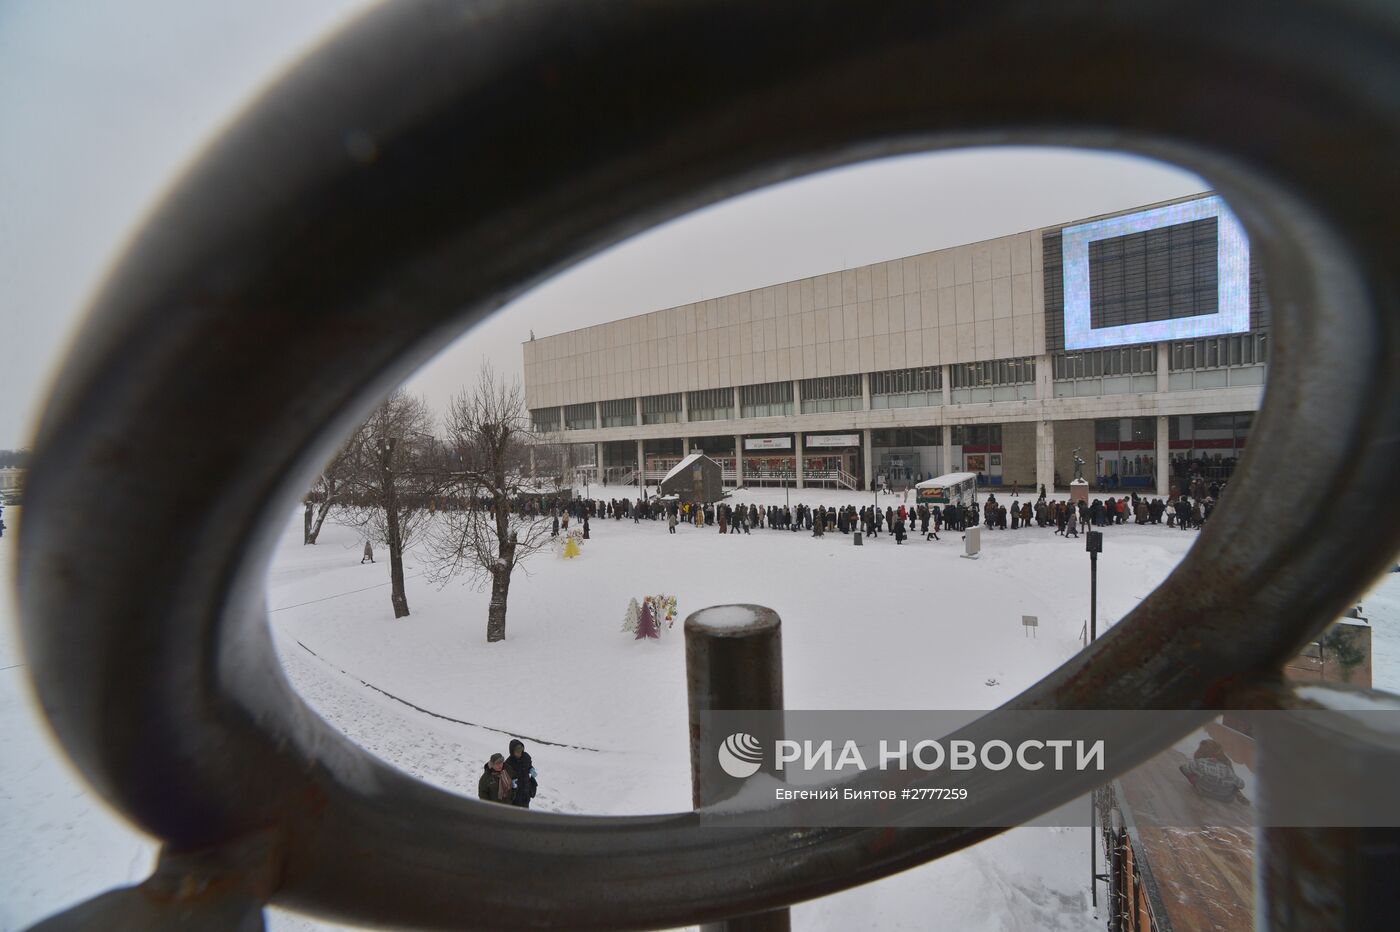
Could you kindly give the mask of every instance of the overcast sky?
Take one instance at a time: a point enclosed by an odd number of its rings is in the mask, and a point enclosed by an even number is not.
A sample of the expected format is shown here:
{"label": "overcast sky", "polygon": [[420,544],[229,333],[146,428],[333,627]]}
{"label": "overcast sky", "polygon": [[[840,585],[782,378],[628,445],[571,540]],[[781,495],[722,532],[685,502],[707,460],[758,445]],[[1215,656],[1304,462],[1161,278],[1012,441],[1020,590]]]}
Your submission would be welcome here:
{"label": "overcast sky", "polygon": [[[156,0],[86,0],[70,3],[15,0],[0,3],[0,374],[0,448],[27,445],[51,375],[58,367],[96,284],[131,230],[186,161],[242,104],[327,32],[369,5],[361,0],[248,0],[227,4]],[[778,186],[690,215],[601,255],[547,283],[459,340],[410,383],[438,408],[472,376],[483,356],[509,375],[520,375],[522,341],[621,317],[838,269],[1049,225],[1205,190],[1204,182],[1189,173],[1133,158],[1056,150],[1007,149],[969,151],[872,163]]]}

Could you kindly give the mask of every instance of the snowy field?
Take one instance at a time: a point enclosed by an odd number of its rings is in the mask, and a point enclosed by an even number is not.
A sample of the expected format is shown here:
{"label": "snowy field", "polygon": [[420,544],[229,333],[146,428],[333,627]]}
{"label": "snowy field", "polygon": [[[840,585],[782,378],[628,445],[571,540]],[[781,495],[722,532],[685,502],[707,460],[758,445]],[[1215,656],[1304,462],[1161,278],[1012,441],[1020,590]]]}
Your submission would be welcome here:
{"label": "snowy field", "polygon": [[[783,619],[786,705],[791,708],[992,708],[1023,689],[1078,650],[1088,601],[1088,563],[1081,539],[1062,540],[1049,529],[985,532],[981,559],[962,560],[959,534],[897,546],[886,534],[856,549],[847,535],[763,530],[732,536],[682,525],[670,536],[664,522],[591,521],[592,537],[576,560],[541,552],[512,585],[506,642],[485,644],[486,595],[455,582],[441,589],[428,585],[417,551],[405,560],[410,617],[394,620],[390,606],[387,563],[359,564],[362,542],[351,530],[328,524],[317,547],[300,545],[300,513],[290,516],[268,576],[267,601],[285,671],[300,693],[333,726],[400,769],[450,791],[472,796],[484,761],[516,734],[524,739],[540,773],[536,808],[568,813],[624,814],[687,809],[690,799],[682,627],[684,616],[707,605],[749,601],[773,607]],[[6,594],[0,636],[0,930],[16,929],[101,890],[146,877],[155,848],[106,809],[61,761],[33,710],[13,622],[14,533],[0,539],[0,573]],[[796,929],[1091,930],[1103,926],[1088,904],[1086,829],[1020,829],[938,862],[846,893],[793,908]],[[1100,627],[1124,615],[1166,577],[1194,541],[1197,533],[1130,525],[1107,529],[1099,576]],[[1363,601],[1375,627],[1375,684],[1400,691],[1400,574],[1388,574]],[[665,592],[680,599],[675,625],[657,641],[637,641],[619,631],[628,599]],[[871,495],[809,490],[800,494],[804,504],[867,504]],[[326,928],[301,917],[272,910],[273,929]],[[739,493],[739,502],[783,503],[781,490]],[[1026,613],[1039,616],[1038,638],[1026,639],[1019,619]],[[23,519],[18,507],[5,515],[13,529]]]}

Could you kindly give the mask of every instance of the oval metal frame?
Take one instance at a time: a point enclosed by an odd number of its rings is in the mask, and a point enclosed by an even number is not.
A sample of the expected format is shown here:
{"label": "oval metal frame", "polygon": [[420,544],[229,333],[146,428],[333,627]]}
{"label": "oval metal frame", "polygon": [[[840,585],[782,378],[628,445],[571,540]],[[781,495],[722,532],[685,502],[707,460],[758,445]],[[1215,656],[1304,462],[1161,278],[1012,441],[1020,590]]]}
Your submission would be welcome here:
{"label": "oval metal frame", "polygon": [[[331,732],[290,689],[278,667],[261,598],[268,545],[295,495],[338,436],[382,394],[467,327],[565,266],[686,211],[777,181],[868,158],[959,146],[1034,143],[1127,150],[1199,171],[1237,209],[1270,282],[1278,333],[1266,398],[1238,483],[1175,575],[1103,639],[1012,702],[1022,708],[1209,708],[1234,687],[1268,677],[1381,567],[1400,542],[1400,505],[1357,495],[1393,479],[1400,425],[1395,244],[1400,242],[1400,25],[1383,4],[1140,2],[1105,11],[1101,2],[746,2],[532,3],[397,2],[365,15],[297,66],[217,141],[160,205],[104,285],[42,420],[19,562],[24,641],[41,704],[68,753],[106,799],[173,850],[208,849],[271,830],[280,840],[279,903],[360,922],[427,926],[567,924],[571,928],[657,927],[762,910],[871,881],[987,837],[989,830],[701,830],[692,814],[629,818],[559,817],[483,807],[407,778]],[[1067,777],[1060,798],[1035,801],[1042,810],[1088,790],[1088,778]],[[984,788],[991,801],[1022,807],[1008,781]],[[1143,734],[1142,754],[1176,736]]]}

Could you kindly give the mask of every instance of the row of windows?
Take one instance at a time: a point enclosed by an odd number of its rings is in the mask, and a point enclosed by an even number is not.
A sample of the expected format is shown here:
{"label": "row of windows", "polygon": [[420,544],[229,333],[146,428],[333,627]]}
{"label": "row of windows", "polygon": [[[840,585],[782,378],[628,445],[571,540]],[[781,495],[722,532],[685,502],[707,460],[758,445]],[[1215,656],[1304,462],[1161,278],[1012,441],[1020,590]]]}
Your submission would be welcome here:
{"label": "row of windows", "polygon": [[560,410],[557,406],[552,408],[534,409],[530,411],[532,426],[536,432],[552,432],[560,430]]}
{"label": "row of windows", "polygon": [[602,421],[602,428],[634,426],[636,422],[636,404],[633,398],[600,402],[600,410]]}
{"label": "row of windows", "polygon": [[1156,417],[1139,417],[1127,419],[1130,423],[1128,436],[1124,436],[1122,419],[1099,419],[1095,421],[1095,442],[1116,442],[1125,440],[1140,441],[1156,441]]}
{"label": "row of windows", "polygon": [[1174,342],[1169,347],[1169,369],[1173,371],[1182,370],[1222,368],[1233,366],[1247,366],[1267,363],[1268,334],[1261,332]]}
{"label": "row of windows", "polygon": [[793,384],[787,381],[739,386],[740,413],[743,418],[792,415],[793,411]]}
{"label": "row of windows", "polygon": [[1035,357],[1022,357],[1022,358],[955,364],[950,367],[950,380],[952,389],[972,388],[1031,383],[1035,381]]}
{"label": "row of windows", "polygon": [[689,391],[687,401],[689,421],[718,420],[733,419],[733,390],[729,388]]}
{"label": "row of windows", "polygon": [[942,378],[941,367],[935,366],[912,368],[871,373],[871,395],[901,394],[942,391]]}
{"label": "row of windows", "polygon": [[837,376],[802,380],[800,387],[801,411],[805,414],[861,410],[863,406],[862,380],[860,375]]}
{"label": "row of windows", "polygon": [[1000,424],[988,425],[953,425],[951,433],[951,443],[955,446],[998,445],[1002,444],[1002,429]]}
{"label": "row of windows", "polygon": [[596,408],[592,402],[564,406],[564,420],[565,428],[569,430],[590,429],[595,428]]}
{"label": "row of windows", "polygon": [[[1171,371],[1256,365],[1267,363],[1268,333],[1260,332],[1169,343],[1169,367]],[[1156,373],[1157,356],[1154,344],[1140,346],[1055,353],[1051,357],[1055,381]],[[931,366],[870,373],[872,407],[890,407],[880,396],[910,395],[928,405],[941,403],[942,367]],[[950,385],[956,389],[1034,383],[1036,361],[1031,357],[950,365]],[[860,410],[863,404],[860,374],[801,380],[802,414]],[[791,381],[739,386],[741,417],[781,416],[793,414]],[[733,419],[733,389],[721,388],[688,392],[689,421]],[[642,424],[677,423],[682,419],[680,393],[642,397]],[[633,426],[636,422],[634,399],[600,402],[603,427]],[[592,402],[565,406],[564,427],[571,430],[594,428],[596,415]],[[559,408],[532,409],[531,418],[535,431],[547,432],[560,430]]]}
{"label": "row of windows", "polygon": [[682,405],[679,392],[662,395],[646,396],[642,398],[642,418],[643,424],[671,423],[679,423]]}
{"label": "row of windows", "polygon": [[1156,372],[1156,350],[1154,344],[1133,347],[1076,351],[1056,354],[1052,357],[1053,375],[1056,381],[1126,375],[1150,374]]}

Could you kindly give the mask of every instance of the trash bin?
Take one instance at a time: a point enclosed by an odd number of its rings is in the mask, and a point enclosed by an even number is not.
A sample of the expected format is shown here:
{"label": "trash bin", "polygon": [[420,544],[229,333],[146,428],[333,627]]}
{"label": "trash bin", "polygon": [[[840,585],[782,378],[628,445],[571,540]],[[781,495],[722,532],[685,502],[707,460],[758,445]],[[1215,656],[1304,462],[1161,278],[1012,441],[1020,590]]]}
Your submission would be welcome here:
{"label": "trash bin", "polygon": [[855,532],[853,536],[853,542],[855,546],[863,546],[863,536],[861,532]]}

